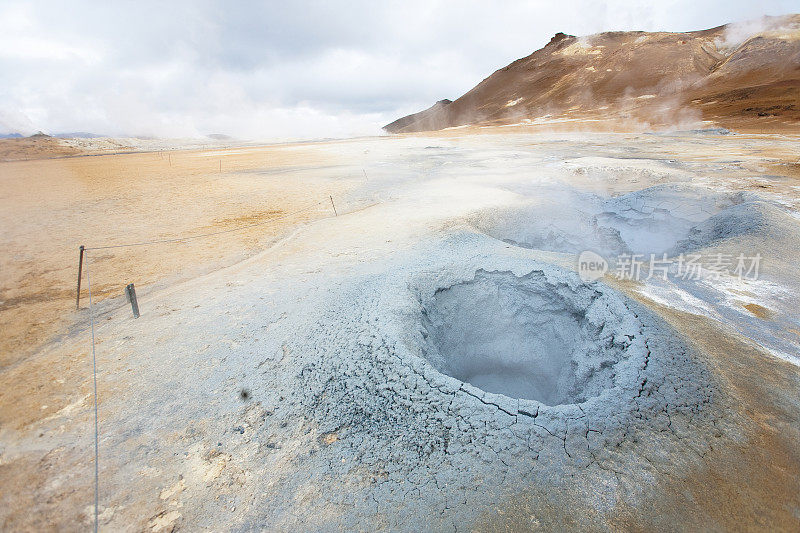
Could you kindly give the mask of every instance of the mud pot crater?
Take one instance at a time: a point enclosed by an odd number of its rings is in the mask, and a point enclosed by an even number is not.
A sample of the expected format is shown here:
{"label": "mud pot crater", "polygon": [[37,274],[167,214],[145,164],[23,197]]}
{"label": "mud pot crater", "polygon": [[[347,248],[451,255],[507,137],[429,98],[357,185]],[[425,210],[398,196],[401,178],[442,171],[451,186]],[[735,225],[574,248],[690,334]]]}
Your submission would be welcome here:
{"label": "mud pot crater", "polygon": [[634,314],[617,298],[608,294],[609,289],[597,284],[588,285],[577,282],[569,276],[553,278],[538,270],[522,276],[507,272],[478,270],[473,279],[440,289],[423,305],[422,320],[425,358],[440,372],[485,391],[510,397],[537,401],[545,405],[580,404],[616,386],[626,372],[622,371],[632,353],[641,354],[645,348],[641,343],[641,325]]}

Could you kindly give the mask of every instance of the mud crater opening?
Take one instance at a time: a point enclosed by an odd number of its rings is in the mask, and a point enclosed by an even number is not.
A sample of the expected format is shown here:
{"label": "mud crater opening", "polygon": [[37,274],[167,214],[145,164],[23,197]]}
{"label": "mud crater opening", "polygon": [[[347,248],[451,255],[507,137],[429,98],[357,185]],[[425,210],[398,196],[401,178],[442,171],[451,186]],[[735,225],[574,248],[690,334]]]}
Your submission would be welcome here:
{"label": "mud crater opening", "polygon": [[489,392],[538,401],[547,405],[580,403],[613,386],[615,367],[624,357],[633,335],[610,334],[606,323],[624,321],[617,310],[609,308],[598,290],[586,285],[551,281],[541,271],[518,277],[509,272],[478,271],[474,279],[437,291],[432,300],[423,310],[423,326],[426,339],[425,356],[438,371]]}
{"label": "mud crater opening", "polygon": [[669,184],[656,186],[606,199],[596,196],[581,195],[574,191],[555,189],[537,191],[537,197],[528,204],[502,210],[493,210],[476,215],[474,222],[476,228],[490,236],[511,244],[525,248],[579,254],[586,250],[594,250],[609,259],[624,253],[647,254],[675,253],[675,247],[701,229],[710,218],[726,212],[735,212],[736,206],[755,200],[745,193],[718,192],[682,184]]}

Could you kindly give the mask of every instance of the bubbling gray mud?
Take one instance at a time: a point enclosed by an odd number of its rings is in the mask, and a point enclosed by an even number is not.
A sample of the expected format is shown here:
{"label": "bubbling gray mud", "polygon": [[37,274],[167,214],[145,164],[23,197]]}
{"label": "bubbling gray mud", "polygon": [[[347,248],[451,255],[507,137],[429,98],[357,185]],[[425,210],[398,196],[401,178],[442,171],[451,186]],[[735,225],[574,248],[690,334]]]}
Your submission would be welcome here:
{"label": "bubbling gray mud", "polygon": [[538,401],[546,405],[581,403],[613,385],[614,366],[622,359],[633,335],[616,338],[608,335],[596,318],[602,312],[605,321],[622,322],[623,318],[602,297],[602,292],[583,284],[573,288],[550,281],[541,271],[518,277],[508,272],[491,272],[479,271],[473,280],[437,291],[430,307],[423,312],[423,324],[428,334],[427,359],[441,372],[491,393]]}

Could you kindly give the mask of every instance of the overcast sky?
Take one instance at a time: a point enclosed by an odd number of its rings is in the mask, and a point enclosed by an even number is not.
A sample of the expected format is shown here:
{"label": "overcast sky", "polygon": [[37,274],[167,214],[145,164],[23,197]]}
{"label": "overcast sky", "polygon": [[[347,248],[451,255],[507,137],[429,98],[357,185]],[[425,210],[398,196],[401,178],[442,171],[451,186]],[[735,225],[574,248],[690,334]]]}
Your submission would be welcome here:
{"label": "overcast sky", "polygon": [[339,2],[179,2],[115,1],[21,2],[0,0],[0,133],[44,131],[50,133],[82,131],[113,135],[196,136],[218,133],[252,139],[342,136],[377,133],[382,125],[402,115],[427,107],[438,99],[458,97],[495,70],[543,46],[558,31],[579,35],[609,30],[688,31],[756,17],[800,11],[799,0],[702,0],[534,1],[530,2],[405,0],[397,2],[347,0]]}

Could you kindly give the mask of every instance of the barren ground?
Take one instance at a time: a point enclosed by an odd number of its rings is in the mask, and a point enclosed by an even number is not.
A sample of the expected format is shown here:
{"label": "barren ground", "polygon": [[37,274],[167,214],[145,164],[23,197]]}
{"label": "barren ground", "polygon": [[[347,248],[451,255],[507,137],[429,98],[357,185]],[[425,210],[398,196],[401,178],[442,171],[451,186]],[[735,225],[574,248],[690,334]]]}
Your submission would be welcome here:
{"label": "barren ground", "polygon": [[[97,346],[100,428],[100,510],[101,530],[361,528],[420,529],[738,529],[797,530],[800,526],[800,323],[797,312],[800,206],[797,137],[788,135],[618,134],[533,133],[521,128],[466,128],[429,134],[288,145],[70,157],[56,157],[0,162],[0,273],[0,523],[5,530],[85,530],[93,520],[93,415],[87,279],[83,280],[81,310],[74,310],[78,248],[157,240],[251,227],[186,242],[89,251]],[[581,404],[557,405],[485,393],[440,372],[431,354],[453,348],[425,322],[438,313],[436,294],[485,279],[517,295],[516,280],[541,270],[560,291],[572,286],[576,254],[584,245],[602,245],[572,223],[584,215],[605,220],[625,239],[641,230],[662,236],[686,223],[670,246],[688,238],[704,252],[763,254],[762,278],[745,284],[734,280],[624,282],[605,276],[610,305],[638,319],[625,360]],[[739,209],[761,216],[766,223],[703,242],[706,219],[733,220]],[[509,321],[485,323],[495,333],[536,319],[501,306]],[[143,316],[134,322],[121,292],[135,282]],[[471,299],[447,303],[473,313]]]}

